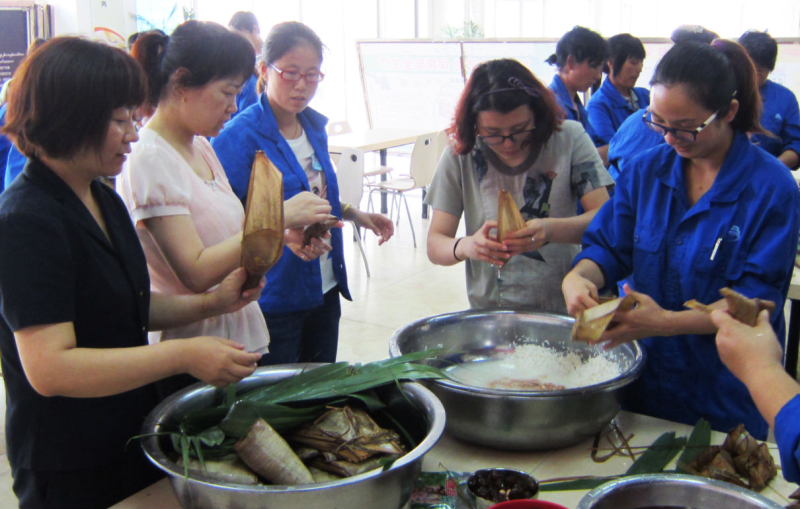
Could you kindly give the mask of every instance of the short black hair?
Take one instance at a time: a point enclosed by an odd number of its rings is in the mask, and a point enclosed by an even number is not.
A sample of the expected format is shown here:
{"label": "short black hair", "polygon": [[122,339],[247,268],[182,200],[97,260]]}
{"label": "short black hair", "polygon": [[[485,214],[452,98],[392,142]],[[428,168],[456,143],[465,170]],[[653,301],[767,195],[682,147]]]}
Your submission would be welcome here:
{"label": "short black hair", "polygon": [[620,73],[626,61],[630,58],[635,58],[639,60],[644,60],[646,56],[646,52],[642,41],[628,33],[613,36],[607,40],[609,51],[609,58],[612,62],[612,69],[609,69],[607,65],[604,65],[603,72],[610,75],[612,70],[615,76]]}
{"label": "short black hair", "polygon": [[249,11],[237,11],[232,17],[228,25],[231,28],[238,30],[242,30],[253,33],[257,30],[260,32],[259,24],[255,14]]}
{"label": "short black hair", "polygon": [[2,132],[10,137],[22,153],[29,157],[45,155],[52,158],[68,158],[87,148],[99,151],[104,142],[113,111],[122,107],[135,108],[143,102],[145,95],[145,76],[139,64],[124,51],[105,44],[77,37],[57,37],[47,42],[29,56],[20,66],[10,87],[6,123]]}
{"label": "short black hair", "polygon": [[289,21],[274,25],[265,38],[262,57],[264,62],[268,64],[275,62],[295,47],[301,44],[308,44],[312,46],[318,54],[321,62],[323,57],[323,52],[324,46],[321,40],[315,32],[305,24],[293,21]]}
{"label": "short black hair", "polygon": [[778,46],[776,41],[766,32],[762,32],[754,30],[749,30],[740,37],[738,41],[745,49],[755,64],[760,67],[770,71],[774,70],[777,58]]}
{"label": "short black hair", "polygon": [[588,62],[589,66],[596,67],[604,62],[608,57],[609,53],[608,44],[601,35],[584,27],[576,26],[570,31],[563,35],[556,45],[556,53],[549,57],[546,62],[552,65],[556,65],[560,69],[566,66],[568,57],[572,56],[576,63]]}
{"label": "short black hair", "polygon": [[696,42],[705,44],[709,44],[714,40],[719,38],[718,34],[699,25],[681,25],[673,31],[670,37],[673,43],[678,44],[685,42]]}

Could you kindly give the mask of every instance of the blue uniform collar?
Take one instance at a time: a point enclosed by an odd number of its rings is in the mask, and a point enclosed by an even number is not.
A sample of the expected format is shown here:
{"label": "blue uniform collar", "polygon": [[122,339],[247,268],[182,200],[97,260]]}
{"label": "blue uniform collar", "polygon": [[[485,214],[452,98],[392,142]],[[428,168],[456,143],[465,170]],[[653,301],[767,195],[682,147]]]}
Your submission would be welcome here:
{"label": "blue uniform collar", "polygon": [[601,85],[601,89],[606,96],[613,105],[614,107],[630,109],[629,102],[615,87],[607,76]]}
{"label": "blue uniform collar", "polygon": [[[554,91],[558,100],[567,111],[572,113],[573,119],[577,119],[577,113],[571,106],[573,99],[570,95],[563,81],[558,74],[556,74],[549,88]],[[576,106],[581,104],[576,93],[575,100]]]}
{"label": "blue uniform collar", "polygon": [[[736,132],[730,150],[711,188],[696,205],[700,209],[706,208],[710,202],[726,203],[736,201],[750,181],[747,173],[758,170],[751,167],[748,163],[753,160],[753,146],[746,134]],[[685,159],[681,157],[670,147],[668,154],[674,158],[672,165],[662,165],[656,171],[656,176],[664,185],[685,191],[685,182],[683,174],[683,168]]]}

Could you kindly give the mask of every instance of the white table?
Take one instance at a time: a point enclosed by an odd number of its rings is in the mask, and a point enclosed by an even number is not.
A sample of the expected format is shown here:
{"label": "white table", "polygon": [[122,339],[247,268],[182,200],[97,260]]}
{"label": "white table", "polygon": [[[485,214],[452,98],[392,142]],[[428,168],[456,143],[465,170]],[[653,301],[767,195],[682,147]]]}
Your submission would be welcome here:
{"label": "white table", "polygon": [[[415,143],[418,137],[437,133],[436,131],[417,129],[376,128],[363,131],[357,131],[345,134],[331,135],[328,140],[329,152],[335,154],[341,154],[344,149],[349,148],[357,149],[366,152],[379,151],[381,166],[387,166],[387,153],[389,148]],[[386,192],[381,192],[381,213],[387,213]],[[380,179],[386,180],[385,173]]]}
{"label": "white table", "polygon": [[[482,468],[505,467],[531,472],[539,480],[561,477],[591,475],[606,476],[624,473],[632,462],[629,458],[614,457],[603,463],[594,463],[590,457],[592,438],[572,447],[553,451],[534,452],[498,451],[458,441],[445,434],[431,451],[423,458],[423,471],[443,471],[443,467],[451,471],[474,471]],[[621,430],[627,435],[634,434],[630,444],[634,446],[650,446],[663,432],[676,431],[678,436],[689,436],[692,426],[621,411],[616,420]],[[112,509],[180,509],[179,504],[166,478],[112,507]],[[761,494],[784,506],[788,504],[788,496],[796,489],[796,485],[786,482],[778,471],[778,475]],[[569,507],[576,507],[579,501],[587,491],[542,492],[539,498]],[[714,432],[712,436],[712,444],[722,444],[724,433]],[[772,454],[779,465],[778,451],[774,444],[770,444]],[[673,462],[667,469],[676,468]]]}

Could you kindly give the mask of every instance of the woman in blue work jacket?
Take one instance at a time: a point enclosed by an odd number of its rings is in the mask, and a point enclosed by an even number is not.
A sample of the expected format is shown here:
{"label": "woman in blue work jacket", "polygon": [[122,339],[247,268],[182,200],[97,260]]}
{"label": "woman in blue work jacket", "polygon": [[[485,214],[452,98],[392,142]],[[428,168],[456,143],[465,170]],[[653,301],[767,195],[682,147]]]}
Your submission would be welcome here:
{"label": "woman in blue work jacket", "polygon": [[557,67],[557,73],[549,86],[556,96],[559,104],[564,111],[567,119],[580,122],[592,140],[605,163],[607,159],[607,141],[603,141],[597,134],[590,121],[589,116],[577,94],[579,92],[585,92],[601,78],[603,64],[608,57],[608,45],[601,35],[584,27],[576,26],[559,40],[556,47],[556,53],[549,57],[546,62]]}
{"label": "woman in blue work jacket", "polygon": [[[329,201],[334,215],[371,230],[385,242],[394,234],[391,220],[378,214],[368,214],[358,210],[357,204],[340,204],[338,184],[328,152],[325,117],[307,106],[324,76],[320,71],[322,60],[322,42],[310,28],[298,22],[286,22],[274,26],[266,37],[260,71],[266,87],[258,102],[231,120],[213,142],[213,146],[227,174],[234,193],[245,200],[256,151],[262,150],[283,175],[284,199],[288,199],[304,191],[309,191]],[[314,247],[314,257],[302,253],[297,257],[286,251],[267,275],[269,282],[259,301],[266,320],[271,340],[269,353],[262,358],[261,365],[300,362],[335,362],[341,311],[339,294],[350,300],[344,261],[341,229],[333,228],[329,246]]]}
{"label": "woman in blue work jacket", "polygon": [[741,423],[757,438],[765,440],[768,428],[745,387],[723,364],[714,346],[715,326],[705,313],[684,308],[684,303],[692,299],[724,309],[718,290],[726,285],[749,297],[770,300],[778,305],[771,324],[780,338],[784,333],[783,303],[787,296],[800,229],[800,194],[788,168],[750,142],[746,133],[762,132],[759,122],[760,104],[753,65],[742,47],[733,41],[717,40],[710,45],[687,43],[674,46],[660,62],[651,82],[650,127],[663,135],[666,143],[633,158],[617,181],[615,197],[601,209],[583,236],[583,249],[562,285],[570,314],[598,305],[598,292],[631,275],[626,292],[635,296],[638,304],[632,311],[616,313],[617,326],[603,334],[610,347],[639,338],[647,354],[647,366],[624,403],[628,410],[693,425],[700,417],[706,418],[716,430],[725,431]]}
{"label": "woman in blue work jacket", "polygon": [[643,67],[643,61],[646,55],[645,48],[639,39],[629,34],[619,34],[607,39],[610,55],[608,60],[602,67],[607,76],[601,87],[592,95],[586,107],[591,126],[604,145],[608,145],[615,133],[627,118],[641,108],[646,108],[650,102],[649,90],[635,86]]}
{"label": "woman in blue work jacket", "polygon": [[800,110],[796,97],[792,91],[785,87],[768,79],[770,73],[774,70],[778,51],[777,43],[768,33],[751,30],[741,36],[738,41],[747,51],[755,66],[763,108],[761,123],[764,128],[775,136],[755,135],[752,141],[776,157],[791,169],[796,169],[800,163]]}

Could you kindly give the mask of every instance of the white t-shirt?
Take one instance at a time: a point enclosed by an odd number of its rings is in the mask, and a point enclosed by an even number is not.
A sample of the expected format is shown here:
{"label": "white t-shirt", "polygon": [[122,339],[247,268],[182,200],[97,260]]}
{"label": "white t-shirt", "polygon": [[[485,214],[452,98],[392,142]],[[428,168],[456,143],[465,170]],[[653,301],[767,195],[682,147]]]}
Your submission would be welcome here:
{"label": "white t-shirt", "polygon": [[[325,176],[322,166],[317,158],[313,147],[310,143],[304,130],[297,139],[291,140],[286,140],[306,174],[311,192],[324,199],[327,199],[327,192]],[[319,257],[322,282],[322,293],[324,294],[335,287],[337,283],[333,270],[333,263],[330,257],[330,252],[327,252]],[[330,246],[330,239],[324,239],[325,243]]]}

